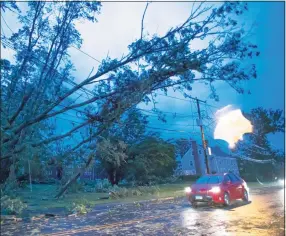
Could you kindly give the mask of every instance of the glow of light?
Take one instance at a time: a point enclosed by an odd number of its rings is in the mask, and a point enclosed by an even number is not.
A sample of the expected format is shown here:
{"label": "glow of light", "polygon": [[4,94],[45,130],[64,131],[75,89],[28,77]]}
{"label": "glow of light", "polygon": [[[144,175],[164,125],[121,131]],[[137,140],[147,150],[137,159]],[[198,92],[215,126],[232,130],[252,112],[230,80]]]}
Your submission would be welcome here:
{"label": "glow of light", "polygon": [[218,186],[214,187],[209,191],[214,193],[215,193],[215,194],[220,192],[221,191],[220,187],[216,187]]}
{"label": "glow of light", "polygon": [[278,182],[278,183],[280,186],[284,186],[284,180],[280,179]]}
{"label": "glow of light", "polygon": [[220,139],[224,140],[228,143],[230,148],[234,148],[236,143],[240,140],[243,140],[243,135],[246,133],[250,133],[254,130],[249,120],[246,119],[243,115],[240,109],[232,109],[232,105],[229,105],[217,111],[216,114],[217,124],[214,133],[214,138],[216,139]]}
{"label": "glow of light", "polygon": [[191,191],[192,191],[190,187],[186,187],[185,190],[186,193],[191,193]]}
{"label": "glow of light", "polygon": [[212,148],[208,147],[208,151],[209,155],[212,155],[211,149]]}

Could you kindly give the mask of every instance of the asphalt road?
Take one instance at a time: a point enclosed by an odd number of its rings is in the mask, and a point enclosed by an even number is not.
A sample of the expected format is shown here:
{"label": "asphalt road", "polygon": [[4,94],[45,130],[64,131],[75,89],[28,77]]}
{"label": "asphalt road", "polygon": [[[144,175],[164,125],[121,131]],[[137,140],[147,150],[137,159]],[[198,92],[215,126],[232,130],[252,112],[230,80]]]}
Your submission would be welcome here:
{"label": "asphalt road", "polygon": [[1,230],[1,235],[56,235],[60,236],[67,235],[77,235],[81,236],[86,235],[158,235],[211,235],[215,236],[234,235],[267,235],[276,236],[285,235],[284,212],[285,205],[284,194],[285,189],[281,187],[263,187],[250,190],[250,202],[246,204],[241,201],[237,201],[232,203],[231,207],[226,208],[222,207],[211,207],[202,205],[195,209],[191,207],[184,197],[182,198],[140,203],[125,204],[103,205],[98,206],[91,212],[83,216],[74,216],[52,219],[44,219],[32,222],[21,222],[8,225],[2,225]]}

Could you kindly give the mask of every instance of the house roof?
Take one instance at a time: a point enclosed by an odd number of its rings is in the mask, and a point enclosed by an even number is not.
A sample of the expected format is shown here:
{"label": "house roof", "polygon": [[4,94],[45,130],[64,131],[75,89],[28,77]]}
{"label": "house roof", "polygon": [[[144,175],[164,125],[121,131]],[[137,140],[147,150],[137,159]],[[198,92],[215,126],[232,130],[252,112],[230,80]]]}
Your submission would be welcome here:
{"label": "house roof", "polygon": [[[211,153],[216,156],[224,157],[228,157],[231,156],[223,151],[222,150],[219,146],[213,146],[215,147],[210,147],[211,149]],[[197,144],[197,147],[198,145],[201,149],[202,148],[204,147],[200,144]]]}
{"label": "house roof", "polygon": [[[210,147],[211,149],[212,156],[222,157],[223,159],[223,157],[228,158],[235,158],[233,157],[229,154],[225,153],[219,146],[213,146],[215,147]],[[202,145],[197,143],[197,145],[199,148],[203,148],[203,146]],[[188,149],[186,153],[182,156],[185,156],[191,149],[192,148]]]}
{"label": "house roof", "polygon": [[221,150],[218,146],[213,146],[215,147],[211,147],[211,150],[214,155],[224,157],[229,157],[230,155]]}

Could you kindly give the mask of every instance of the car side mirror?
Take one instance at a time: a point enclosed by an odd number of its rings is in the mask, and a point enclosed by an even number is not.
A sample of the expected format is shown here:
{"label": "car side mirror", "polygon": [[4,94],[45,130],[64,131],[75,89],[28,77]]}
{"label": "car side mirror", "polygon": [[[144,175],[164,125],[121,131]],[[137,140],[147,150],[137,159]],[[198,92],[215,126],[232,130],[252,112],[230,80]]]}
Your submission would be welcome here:
{"label": "car side mirror", "polygon": [[230,185],[231,183],[231,181],[225,181],[226,186],[227,185]]}

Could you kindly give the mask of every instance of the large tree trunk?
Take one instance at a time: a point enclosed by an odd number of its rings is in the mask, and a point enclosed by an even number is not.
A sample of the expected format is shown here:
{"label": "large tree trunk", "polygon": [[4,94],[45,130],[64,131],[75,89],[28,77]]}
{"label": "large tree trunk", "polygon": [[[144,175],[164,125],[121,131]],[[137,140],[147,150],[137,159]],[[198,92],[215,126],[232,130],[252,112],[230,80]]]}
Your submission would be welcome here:
{"label": "large tree trunk", "polygon": [[4,160],[2,160],[0,164],[1,164],[0,179],[0,183],[3,184],[5,183],[9,176],[10,172],[10,166],[11,168],[12,161],[8,159]]}
{"label": "large tree trunk", "polygon": [[107,170],[108,178],[109,180],[112,185],[112,186],[120,184],[119,183],[119,182],[122,178],[122,171],[121,173],[120,169],[112,168],[113,169],[109,169]]}
{"label": "large tree trunk", "polygon": [[55,198],[59,198],[60,197],[65,193],[69,186],[75,182],[80,176],[89,165],[91,162],[94,156],[94,154],[91,154],[88,159],[85,165],[82,169],[66,183],[55,197]]}
{"label": "large tree trunk", "polygon": [[112,167],[112,169],[107,170],[108,178],[112,186],[114,186],[116,184],[115,181],[115,171]]}
{"label": "large tree trunk", "polygon": [[117,186],[122,178],[121,171],[119,170],[117,170],[115,174],[115,183]]}

